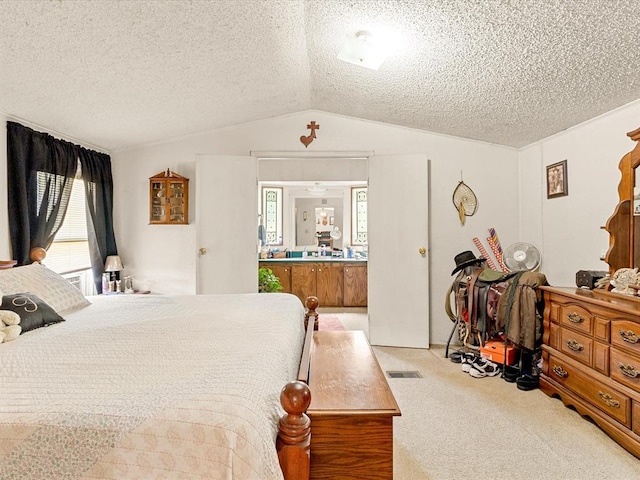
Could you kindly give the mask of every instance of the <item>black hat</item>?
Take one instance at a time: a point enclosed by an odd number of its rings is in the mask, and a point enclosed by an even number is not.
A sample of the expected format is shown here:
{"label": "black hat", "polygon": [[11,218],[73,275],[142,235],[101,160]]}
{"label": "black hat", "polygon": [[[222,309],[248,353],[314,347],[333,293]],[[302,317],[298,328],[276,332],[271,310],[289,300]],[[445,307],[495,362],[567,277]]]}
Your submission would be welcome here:
{"label": "black hat", "polygon": [[456,268],[452,271],[451,275],[455,274],[455,273],[469,265],[478,264],[482,262],[486,261],[486,259],[481,257],[476,258],[472,251],[465,251],[460,253],[455,256],[454,260],[456,264]]}

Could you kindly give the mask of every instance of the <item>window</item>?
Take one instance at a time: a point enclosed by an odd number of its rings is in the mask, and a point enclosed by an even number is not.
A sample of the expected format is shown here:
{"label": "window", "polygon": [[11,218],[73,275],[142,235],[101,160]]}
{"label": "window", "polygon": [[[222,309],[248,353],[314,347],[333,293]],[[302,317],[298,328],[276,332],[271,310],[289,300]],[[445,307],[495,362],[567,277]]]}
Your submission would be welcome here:
{"label": "window", "polygon": [[283,245],[283,237],[282,233],[283,225],[282,211],[283,211],[282,203],[283,189],[279,187],[263,187],[262,192],[262,205],[264,224],[266,235],[266,241],[267,245]]}
{"label": "window", "polygon": [[352,187],[351,192],[352,218],[351,241],[352,245],[365,245],[368,243],[367,230],[367,187]]}
{"label": "window", "polygon": [[96,294],[91,267],[86,219],[86,201],[83,181],[79,170],[73,183],[67,211],[62,225],[56,235],[54,241],[48,250],[45,264],[50,269],[66,278],[86,295]]}

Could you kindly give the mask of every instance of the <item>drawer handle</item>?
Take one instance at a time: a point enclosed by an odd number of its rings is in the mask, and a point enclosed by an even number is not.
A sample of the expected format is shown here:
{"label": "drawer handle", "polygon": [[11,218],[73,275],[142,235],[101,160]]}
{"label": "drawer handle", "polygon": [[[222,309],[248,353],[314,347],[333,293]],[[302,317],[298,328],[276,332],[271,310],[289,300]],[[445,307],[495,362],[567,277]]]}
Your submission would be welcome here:
{"label": "drawer handle", "polygon": [[607,406],[616,408],[620,408],[620,402],[616,400],[610,395],[599,391],[598,394],[599,397]]}
{"label": "drawer handle", "polygon": [[619,363],[618,367],[623,375],[630,378],[637,378],[640,374],[640,372],[636,371],[633,365],[625,365],[621,363]]}
{"label": "drawer handle", "polygon": [[552,368],[554,374],[558,376],[559,377],[564,378],[568,377],[569,373],[560,366],[556,365],[555,364]]}
{"label": "drawer handle", "polygon": [[624,331],[626,330],[620,330],[619,333],[620,336],[624,342],[630,343],[634,344],[640,342],[640,338],[634,331],[630,330]]}
{"label": "drawer handle", "polygon": [[584,322],[584,318],[578,314],[574,312],[572,312],[567,315],[569,321],[573,323],[580,323]]}
{"label": "drawer handle", "polygon": [[567,343],[567,347],[572,350],[577,352],[582,351],[584,350],[584,346],[576,341],[577,340],[568,340]]}

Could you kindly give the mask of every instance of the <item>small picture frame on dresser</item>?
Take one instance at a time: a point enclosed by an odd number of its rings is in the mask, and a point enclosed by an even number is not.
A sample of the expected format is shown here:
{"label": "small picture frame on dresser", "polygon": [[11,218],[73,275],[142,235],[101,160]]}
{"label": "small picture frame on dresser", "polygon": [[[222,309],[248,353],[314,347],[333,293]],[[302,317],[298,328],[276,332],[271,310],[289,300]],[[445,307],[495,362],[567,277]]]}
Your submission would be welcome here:
{"label": "small picture frame on dresser", "polygon": [[568,195],[568,185],[567,164],[567,160],[562,161],[546,166],[547,199],[560,197]]}

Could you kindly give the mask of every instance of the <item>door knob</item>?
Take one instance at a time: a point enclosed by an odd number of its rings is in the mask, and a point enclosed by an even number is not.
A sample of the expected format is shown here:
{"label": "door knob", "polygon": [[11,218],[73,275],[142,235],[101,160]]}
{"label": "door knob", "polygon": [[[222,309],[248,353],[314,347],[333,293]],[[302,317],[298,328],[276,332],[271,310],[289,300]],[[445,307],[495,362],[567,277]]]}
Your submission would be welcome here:
{"label": "door knob", "polygon": [[426,254],[426,250],[425,247],[420,247],[418,251],[419,251],[419,254],[424,256]]}
{"label": "door knob", "polygon": [[207,249],[205,248],[200,248],[198,251],[199,254],[201,255],[205,255],[207,253]]}

